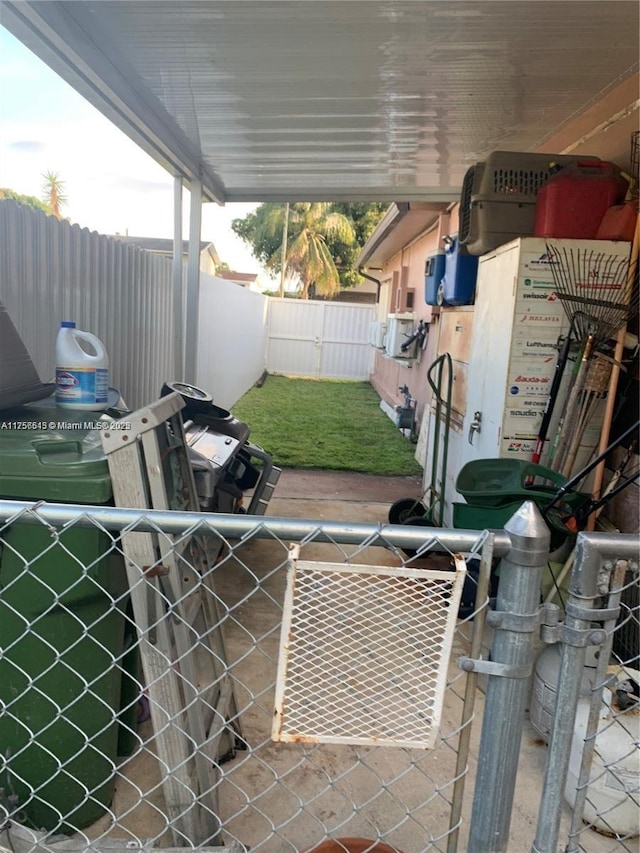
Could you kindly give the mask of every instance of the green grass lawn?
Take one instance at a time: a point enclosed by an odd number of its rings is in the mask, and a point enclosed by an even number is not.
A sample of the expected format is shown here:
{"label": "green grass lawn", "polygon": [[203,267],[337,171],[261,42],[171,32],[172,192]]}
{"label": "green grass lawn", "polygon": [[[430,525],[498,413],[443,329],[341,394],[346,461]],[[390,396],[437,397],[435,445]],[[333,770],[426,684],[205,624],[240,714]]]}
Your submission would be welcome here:
{"label": "green grass lawn", "polygon": [[261,387],[253,387],[233,407],[234,415],[247,423],[251,430],[250,441],[264,448],[278,467],[313,468],[331,470],[343,470],[384,475],[416,475],[422,471],[414,457],[415,446],[405,438],[381,409],[379,397],[368,382],[295,379],[269,375]]}

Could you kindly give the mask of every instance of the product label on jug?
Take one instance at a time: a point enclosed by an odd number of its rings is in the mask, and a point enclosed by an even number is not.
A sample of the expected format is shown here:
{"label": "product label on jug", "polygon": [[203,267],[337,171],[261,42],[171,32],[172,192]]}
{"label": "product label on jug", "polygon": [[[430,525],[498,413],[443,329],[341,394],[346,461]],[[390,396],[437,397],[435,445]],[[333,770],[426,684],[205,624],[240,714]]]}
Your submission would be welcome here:
{"label": "product label on jug", "polygon": [[108,399],[108,369],[104,368],[77,367],[71,368],[58,367],[56,371],[56,403],[70,403],[88,405],[107,403]]}

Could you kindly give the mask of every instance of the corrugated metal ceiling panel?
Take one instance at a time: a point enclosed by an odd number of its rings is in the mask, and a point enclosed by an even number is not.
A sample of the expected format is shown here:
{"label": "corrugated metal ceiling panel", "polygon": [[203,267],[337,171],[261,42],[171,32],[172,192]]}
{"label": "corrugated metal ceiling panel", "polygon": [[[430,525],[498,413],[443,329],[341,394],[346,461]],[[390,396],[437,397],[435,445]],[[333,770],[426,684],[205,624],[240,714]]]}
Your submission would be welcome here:
{"label": "corrugated metal ceiling panel", "polygon": [[[195,1],[110,0],[21,4],[37,10],[31,20],[57,12],[61,17],[49,20],[58,37],[57,55],[44,58],[60,70],[75,48],[98,73],[105,64],[116,71],[107,83],[121,95],[121,80],[138,102],[136,138],[152,150],[143,128],[148,117],[173,126],[164,148],[182,139],[184,150],[205,165],[205,183],[228,201],[302,198],[404,200],[424,198],[436,201],[456,196],[467,166],[496,149],[525,150],[535,148],[579,110],[638,68],[638,4],[634,2],[515,2],[431,0],[427,2],[350,2]],[[82,71],[79,87],[98,104],[101,99]],[[38,33],[30,44],[43,55]],[[164,157],[170,165],[190,158]],[[117,109],[105,110],[117,119]]]}

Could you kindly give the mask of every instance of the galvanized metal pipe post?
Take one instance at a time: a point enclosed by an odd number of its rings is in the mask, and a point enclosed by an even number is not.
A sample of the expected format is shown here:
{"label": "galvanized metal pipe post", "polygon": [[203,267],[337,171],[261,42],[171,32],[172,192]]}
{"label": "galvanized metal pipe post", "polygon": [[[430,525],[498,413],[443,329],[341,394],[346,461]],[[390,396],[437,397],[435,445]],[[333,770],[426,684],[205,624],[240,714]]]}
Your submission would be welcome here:
{"label": "galvanized metal pipe post", "polygon": [[495,629],[490,661],[461,660],[462,669],[489,674],[488,681],[467,853],[499,853],[508,849],[510,824],[522,731],[535,650],[535,634],[538,630],[542,572],[548,558],[550,533],[534,502],[526,502],[504,527],[511,540],[511,549],[500,565],[500,578],[495,612],[489,614],[487,621]]}
{"label": "galvanized metal pipe post", "polygon": [[[602,554],[611,554],[612,537],[603,537],[596,534],[579,534],[576,547],[576,556],[565,613],[562,654],[544,784],[540,805],[536,835],[531,853],[557,853],[560,823],[580,688],[585,661],[587,645],[602,643],[606,634],[603,630],[593,628],[593,618],[606,619],[613,615],[606,611],[594,611],[598,589],[598,574],[601,568]],[[615,539],[616,555],[624,559],[638,559],[638,536],[618,535]]]}

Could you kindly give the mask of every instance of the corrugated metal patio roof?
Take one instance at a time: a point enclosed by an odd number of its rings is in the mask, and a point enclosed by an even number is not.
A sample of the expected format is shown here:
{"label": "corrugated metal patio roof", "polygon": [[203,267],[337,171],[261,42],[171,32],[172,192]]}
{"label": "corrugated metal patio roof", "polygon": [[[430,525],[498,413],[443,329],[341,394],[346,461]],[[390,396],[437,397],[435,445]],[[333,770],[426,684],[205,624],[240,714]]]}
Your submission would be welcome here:
{"label": "corrugated metal patio roof", "polygon": [[466,167],[495,150],[533,150],[573,116],[638,69],[638,3],[624,0],[604,2],[506,2],[457,0],[273,2],[269,0],[183,0],[179,2],[88,0],[6,2],[0,4],[0,21],[174,174],[202,179],[205,198],[221,201],[308,200],[448,201],[457,198]]}

